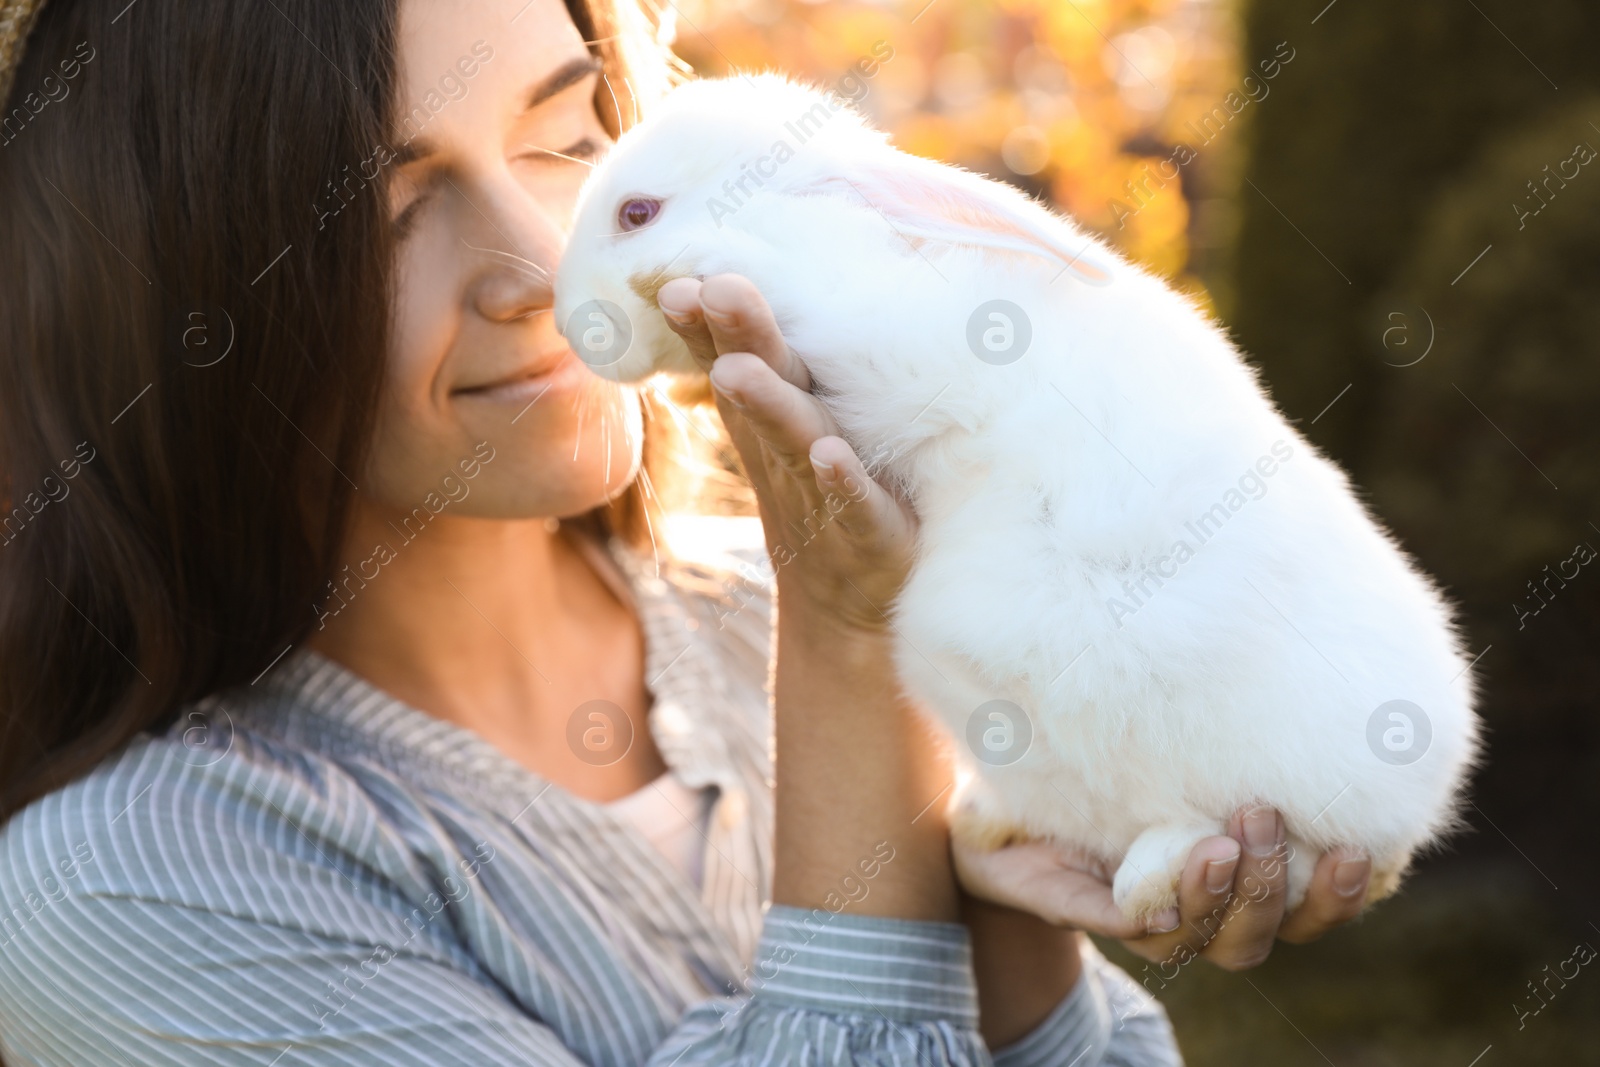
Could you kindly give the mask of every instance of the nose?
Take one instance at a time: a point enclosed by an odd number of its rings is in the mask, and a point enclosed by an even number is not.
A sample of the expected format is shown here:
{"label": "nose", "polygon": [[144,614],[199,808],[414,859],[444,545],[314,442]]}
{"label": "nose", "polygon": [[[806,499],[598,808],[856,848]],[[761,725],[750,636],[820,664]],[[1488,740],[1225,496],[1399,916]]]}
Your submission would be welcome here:
{"label": "nose", "polygon": [[513,182],[510,189],[495,189],[472,205],[475,215],[484,224],[463,235],[464,251],[476,264],[470,298],[475,310],[490,322],[507,323],[549,311],[553,304],[553,284],[556,267],[566,236],[547,212],[523,189]]}
{"label": "nose", "polygon": [[[529,317],[551,309],[553,302],[553,278],[556,256],[542,256],[533,251],[510,251],[492,246],[469,247],[468,252],[482,260],[479,276],[473,290],[473,301],[477,311],[491,322],[505,323]],[[501,240],[500,245],[510,244]]]}

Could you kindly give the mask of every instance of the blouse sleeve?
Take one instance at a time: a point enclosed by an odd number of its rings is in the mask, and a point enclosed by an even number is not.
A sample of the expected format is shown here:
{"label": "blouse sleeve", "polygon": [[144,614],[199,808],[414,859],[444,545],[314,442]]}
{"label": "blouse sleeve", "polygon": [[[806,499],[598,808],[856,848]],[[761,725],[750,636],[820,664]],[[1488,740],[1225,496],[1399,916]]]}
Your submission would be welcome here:
{"label": "blouse sleeve", "polygon": [[870,1064],[880,1067],[988,1067],[992,1060],[977,1031],[977,1009],[967,930],[960,924],[858,916],[774,905],[769,909],[747,994],[710,1001],[692,1008],[651,1061],[651,1065],[831,1065]]}
{"label": "blouse sleeve", "polygon": [[1183,1062],[1168,1017],[1160,1004],[1113,963],[1109,962],[1087,938],[1080,939],[1084,970],[1076,987],[1035,1030],[1012,1044],[993,1051],[994,1067],[1182,1067]]}
{"label": "blouse sleeve", "polygon": [[1085,939],[1082,943],[1084,970],[1076,987],[1030,1035],[991,1053],[977,1032],[977,1007],[966,928],[959,924],[841,915],[774,906],[769,913],[750,995],[708,1002],[693,1009],[650,1062],[657,1067],[678,1064],[846,1065],[869,1064],[895,1067],[1180,1067],[1184,1064],[1161,1005]]}

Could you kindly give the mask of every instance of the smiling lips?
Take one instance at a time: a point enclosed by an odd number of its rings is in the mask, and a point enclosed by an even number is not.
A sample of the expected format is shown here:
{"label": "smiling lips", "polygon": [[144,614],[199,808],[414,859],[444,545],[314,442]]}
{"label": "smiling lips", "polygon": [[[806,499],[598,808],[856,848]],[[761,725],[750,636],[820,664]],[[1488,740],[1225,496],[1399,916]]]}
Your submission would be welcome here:
{"label": "smiling lips", "polygon": [[567,347],[563,347],[559,351],[543,355],[529,366],[498,379],[478,385],[456,389],[456,395],[488,400],[515,399],[525,394],[536,395],[553,386],[560,380],[571,377],[569,372],[575,367],[581,368],[580,362]]}

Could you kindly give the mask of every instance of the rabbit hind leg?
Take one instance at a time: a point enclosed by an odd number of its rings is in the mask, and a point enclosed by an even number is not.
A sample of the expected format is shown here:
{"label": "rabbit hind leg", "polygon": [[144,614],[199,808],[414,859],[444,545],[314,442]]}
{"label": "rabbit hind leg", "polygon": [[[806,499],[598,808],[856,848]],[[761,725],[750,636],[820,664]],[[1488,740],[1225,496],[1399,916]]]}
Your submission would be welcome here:
{"label": "rabbit hind leg", "polygon": [[1126,852],[1113,880],[1113,899],[1125,916],[1134,922],[1143,923],[1155,915],[1176,905],[1179,881],[1191,850],[1203,838],[1227,833],[1222,821],[1197,818],[1192,821],[1149,827],[1138,836]]}

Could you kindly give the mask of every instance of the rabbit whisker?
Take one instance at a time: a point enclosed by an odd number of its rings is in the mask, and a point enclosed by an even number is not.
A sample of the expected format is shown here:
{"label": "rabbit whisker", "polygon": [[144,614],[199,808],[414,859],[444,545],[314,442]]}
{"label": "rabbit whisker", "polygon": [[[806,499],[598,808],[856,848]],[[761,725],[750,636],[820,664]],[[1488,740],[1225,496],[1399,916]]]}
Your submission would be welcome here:
{"label": "rabbit whisker", "polygon": [[618,133],[623,132],[626,128],[617,97],[609,81],[609,79],[602,71],[602,79],[613,102],[616,117]]}
{"label": "rabbit whisker", "polygon": [[601,421],[601,434],[605,458],[602,475],[601,489],[603,494],[608,491],[611,462],[611,419],[604,417],[604,412]]}
{"label": "rabbit whisker", "polygon": [[532,272],[539,280],[548,281],[551,274],[544,268],[522,256],[493,249],[473,246],[463,238],[462,243],[469,249],[509,261],[510,265],[526,271]]}
{"label": "rabbit whisker", "polygon": [[577,462],[583,438],[583,427],[587,410],[589,395],[585,392],[579,394],[576,405],[577,409],[578,420],[574,443],[574,450],[572,461]]}
{"label": "rabbit whisker", "polygon": [[634,125],[638,124],[640,120],[638,97],[633,87],[629,78],[625,77],[623,79],[625,87],[628,90],[632,107]]}
{"label": "rabbit whisker", "polygon": [[[661,570],[660,553],[650,516],[650,509],[647,505],[641,508],[644,516],[651,543],[652,558],[655,569],[655,577],[660,577]],[[654,498],[659,502],[660,498],[653,488],[647,469],[641,464],[638,475],[646,499]]]}

